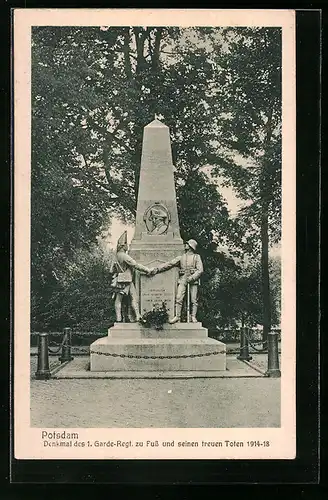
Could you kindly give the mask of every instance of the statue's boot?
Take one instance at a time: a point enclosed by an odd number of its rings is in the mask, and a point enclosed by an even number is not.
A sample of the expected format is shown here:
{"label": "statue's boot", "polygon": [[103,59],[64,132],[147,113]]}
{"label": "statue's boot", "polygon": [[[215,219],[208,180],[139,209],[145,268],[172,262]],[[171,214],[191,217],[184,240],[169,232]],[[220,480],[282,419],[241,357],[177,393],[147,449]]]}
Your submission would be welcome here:
{"label": "statue's boot", "polygon": [[176,313],[174,317],[169,320],[169,323],[172,324],[176,323],[181,321],[181,313],[182,305],[180,304],[176,304]]}
{"label": "statue's boot", "polygon": [[197,317],[196,319],[197,309],[197,305],[192,304],[194,305],[192,305],[191,314],[191,322],[196,323],[197,323]]}

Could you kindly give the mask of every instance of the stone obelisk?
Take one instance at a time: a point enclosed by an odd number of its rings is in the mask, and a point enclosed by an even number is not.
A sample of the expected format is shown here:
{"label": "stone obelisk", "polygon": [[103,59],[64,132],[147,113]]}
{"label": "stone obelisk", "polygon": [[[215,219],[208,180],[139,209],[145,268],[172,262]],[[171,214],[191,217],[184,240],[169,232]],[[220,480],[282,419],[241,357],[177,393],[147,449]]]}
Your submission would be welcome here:
{"label": "stone obelisk", "polygon": [[[149,241],[152,245],[156,244],[157,248],[169,241],[171,246],[173,244],[181,250],[181,243],[177,207],[174,175],[169,128],[158,120],[156,119],[144,128],[139,185],[135,231],[131,248],[138,249],[149,246]],[[157,234],[152,231],[152,227],[147,227],[147,210],[154,205],[163,205],[167,210],[169,214],[169,221],[165,231],[161,234]]]}
{"label": "stone obelisk", "polygon": [[[135,231],[129,253],[135,259],[148,267],[154,267],[183,253],[183,243],[180,236],[172,155],[169,128],[156,119],[144,128],[136,219]],[[137,289],[139,293],[140,314],[151,309],[154,304],[166,301],[170,314],[174,314],[174,299],[176,284],[176,268],[150,278],[143,276],[137,276]]]}
{"label": "stone obelisk", "polygon": [[[111,373],[117,376],[120,372],[122,377],[153,376],[154,372],[160,377],[179,377],[187,373],[191,376],[202,371],[204,376],[210,376],[226,369],[226,348],[223,343],[208,337],[207,329],[200,323],[179,322],[174,324],[165,324],[162,331],[145,327],[138,323],[116,323],[108,330],[108,337],[96,340],[90,347],[90,371]],[[155,118],[144,130],[135,231],[129,252],[136,261],[148,267],[154,267],[183,254],[183,242],[180,236],[169,128]],[[174,314],[175,296],[179,270],[175,267],[150,277],[136,272],[135,283],[138,292],[140,312],[150,311],[155,305],[165,301],[170,315]]]}

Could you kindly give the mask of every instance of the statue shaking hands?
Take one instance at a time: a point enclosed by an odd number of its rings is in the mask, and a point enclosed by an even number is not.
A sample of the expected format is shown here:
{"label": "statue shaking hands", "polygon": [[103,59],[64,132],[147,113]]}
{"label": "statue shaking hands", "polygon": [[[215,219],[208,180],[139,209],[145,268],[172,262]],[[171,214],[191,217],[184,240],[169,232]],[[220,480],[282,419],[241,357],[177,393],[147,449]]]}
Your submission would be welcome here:
{"label": "statue shaking hands", "polygon": [[124,296],[128,296],[130,300],[130,308],[134,315],[134,321],[140,321],[140,316],[139,307],[136,288],[133,282],[133,271],[135,269],[148,275],[151,273],[150,269],[135,261],[132,257],[127,254],[128,247],[127,242],[127,232],[125,231],[118,240],[117,245],[115,258],[112,263],[112,270],[114,277],[113,276],[112,286],[114,290],[115,300],[115,306],[116,322],[122,322],[122,301]]}
{"label": "statue shaking hands", "polygon": [[174,267],[179,267],[179,276],[175,307],[177,309],[174,317],[169,320],[171,324],[181,321],[181,313],[183,301],[187,290],[189,289],[190,293],[191,309],[191,322],[197,322],[198,294],[198,287],[200,283],[199,279],[203,271],[203,264],[200,255],[196,253],[197,247],[197,242],[193,239],[189,239],[185,244],[185,250],[184,254],[160,266],[150,269],[150,275],[154,275]]}

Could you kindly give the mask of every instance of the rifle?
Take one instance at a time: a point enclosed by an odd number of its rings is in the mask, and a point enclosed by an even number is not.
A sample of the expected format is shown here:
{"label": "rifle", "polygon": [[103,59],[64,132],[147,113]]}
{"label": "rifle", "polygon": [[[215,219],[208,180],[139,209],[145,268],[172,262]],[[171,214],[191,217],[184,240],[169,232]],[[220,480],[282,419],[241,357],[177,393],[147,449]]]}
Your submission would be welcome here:
{"label": "rifle", "polygon": [[189,324],[190,320],[190,285],[191,284],[187,283],[187,321]]}

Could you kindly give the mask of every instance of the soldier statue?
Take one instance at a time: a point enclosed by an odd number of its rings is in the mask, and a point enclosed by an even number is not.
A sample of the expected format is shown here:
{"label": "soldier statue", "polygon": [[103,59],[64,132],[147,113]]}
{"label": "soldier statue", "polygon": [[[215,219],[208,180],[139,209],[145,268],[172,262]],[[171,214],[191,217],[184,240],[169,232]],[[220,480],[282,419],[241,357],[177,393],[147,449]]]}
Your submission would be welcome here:
{"label": "soldier statue", "polygon": [[187,290],[190,291],[191,311],[191,322],[197,322],[198,292],[199,279],[203,271],[203,264],[200,255],[196,253],[197,243],[194,239],[191,239],[185,243],[185,251],[183,255],[178,257],[151,270],[151,274],[156,274],[167,270],[176,266],[179,267],[179,276],[175,307],[176,307],[175,316],[169,320],[169,323],[173,324],[181,321],[181,313],[183,301]]}
{"label": "soldier statue", "polygon": [[[116,320],[118,322],[122,322],[122,303],[124,295],[129,297],[129,319],[134,322],[140,320],[139,306],[136,289],[133,280],[133,270],[136,269],[148,275],[151,273],[150,269],[137,262],[127,254],[128,247],[127,242],[127,231],[125,231],[118,240],[115,257],[112,262],[111,269],[113,276],[112,286],[114,291]],[[134,318],[130,313],[132,309]]]}

